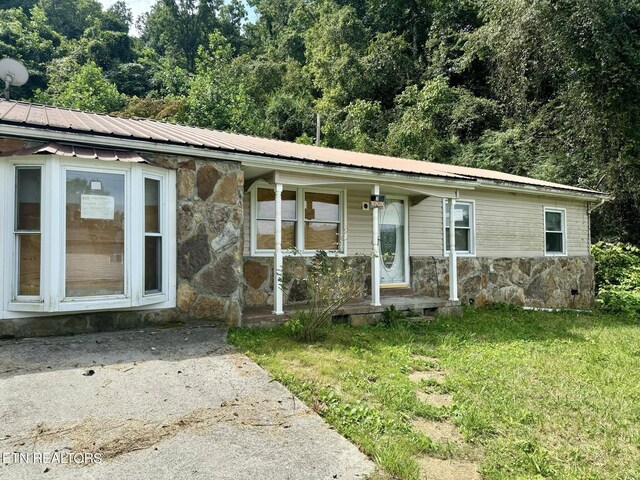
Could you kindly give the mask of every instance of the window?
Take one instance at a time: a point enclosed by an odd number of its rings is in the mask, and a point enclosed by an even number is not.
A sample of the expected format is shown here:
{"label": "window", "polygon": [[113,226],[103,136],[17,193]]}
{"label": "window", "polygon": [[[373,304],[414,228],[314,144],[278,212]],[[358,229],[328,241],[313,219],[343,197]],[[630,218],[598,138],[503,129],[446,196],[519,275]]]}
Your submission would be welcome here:
{"label": "window", "polygon": [[304,245],[306,250],[338,250],[339,246],[340,226],[340,196],[336,194],[305,192],[305,205],[304,209],[305,215]]}
{"label": "window", "polygon": [[161,181],[153,178],[145,178],[144,183],[145,210],[144,214],[145,220],[144,256],[145,260],[144,267],[144,288],[145,294],[156,293],[162,293],[162,249],[163,238],[161,226],[162,226],[160,204],[161,206]]}
{"label": "window", "polygon": [[[475,227],[474,210],[475,204],[471,201],[456,201],[454,208],[455,248],[457,253],[471,255],[475,254]],[[445,257],[450,249],[450,238],[449,231],[450,223],[448,202],[445,198],[443,202],[444,214],[444,233]]]}
{"label": "window", "polygon": [[559,209],[545,208],[544,211],[545,233],[545,255],[562,255],[566,254],[566,244],[565,209]]}
{"label": "window", "polygon": [[[344,248],[341,241],[341,237],[343,229],[343,193],[334,191],[308,191],[304,189],[284,189],[282,193],[282,250],[296,249],[310,253],[320,250],[335,251],[340,251]],[[259,187],[254,189],[253,194],[254,200],[252,204],[252,243],[254,254],[271,254],[275,246],[275,193],[272,187]]]}
{"label": "window", "polygon": [[66,242],[65,263],[66,267],[65,294],[66,298],[114,295],[125,295],[125,174],[88,171],[66,170]]}
{"label": "window", "polygon": [[14,229],[17,266],[16,264],[16,297],[20,298],[40,300],[41,256],[41,168],[30,166],[18,166],[15,172],[16,177],[15,188],[15,224]]}
{"label": "window", "polygon": [[35,313],[102,310],[150,305],[168,307],[175,303],[175,289],[170,287],[175,281],[175,210],[167,207],[175,203],[175,172],[135,163],[72,159],[53,155],[26,157],[0,163],[0,183],[10,188],[0,190],[0,205],[5,204],[14,227],[0,233],[0,253],[10,263],[4,263],[7,274],[0,277],[0,318],[11,318],[24,312]]}
{"label": "window", "polygon": [[[273,189],[257,188],[257,220],[256,224],[257,230],[257,236],[256,245],[259,250],[273,250],[275,247],[275,192]],[[281,195],[282,209],[282,239],[281,241],[282,249],[290,249],[296,247],[296,226],[297,222],[296,191],[284,190]]]}

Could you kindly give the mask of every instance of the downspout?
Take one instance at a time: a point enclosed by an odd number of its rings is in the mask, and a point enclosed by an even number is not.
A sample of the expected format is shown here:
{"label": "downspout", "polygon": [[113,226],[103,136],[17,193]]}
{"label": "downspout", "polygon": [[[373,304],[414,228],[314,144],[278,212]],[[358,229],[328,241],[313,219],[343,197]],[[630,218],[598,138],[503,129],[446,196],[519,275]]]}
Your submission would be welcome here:
{"label": "downspout", "polygon": [[588,213],[590,214],[605,203],[606,200],[607,199],[603,198],[594,206],[593,207],[589,206]]}

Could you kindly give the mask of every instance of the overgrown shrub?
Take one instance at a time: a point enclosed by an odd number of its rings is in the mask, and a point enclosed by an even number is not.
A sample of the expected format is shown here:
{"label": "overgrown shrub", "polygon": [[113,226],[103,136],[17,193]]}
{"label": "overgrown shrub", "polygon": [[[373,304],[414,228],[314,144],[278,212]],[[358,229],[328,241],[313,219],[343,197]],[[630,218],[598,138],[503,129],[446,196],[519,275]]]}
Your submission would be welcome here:
{"label": "overgrown shrub", "polygon": [[640,249],[632,245],[620,243],[610,243],[600,242],[592,246],[591,250],[595,263],[595,272],[597,299],[598,305],[603,309],[611,312],[640,314]]}
{"label": "overgrown shrub", "polygon": [[319,336],[324,328],[330,323],[333,315],[351,299],[360,296],[362,292],[361,276],[364,265],[353,258],[343,257],[331,257],[324,251],[318,251],[307,270],[307,275],[305,279],[306,287],[307,309],[299,311],[285,324],[285,328],[297,339],[307,342],[315,341]]}

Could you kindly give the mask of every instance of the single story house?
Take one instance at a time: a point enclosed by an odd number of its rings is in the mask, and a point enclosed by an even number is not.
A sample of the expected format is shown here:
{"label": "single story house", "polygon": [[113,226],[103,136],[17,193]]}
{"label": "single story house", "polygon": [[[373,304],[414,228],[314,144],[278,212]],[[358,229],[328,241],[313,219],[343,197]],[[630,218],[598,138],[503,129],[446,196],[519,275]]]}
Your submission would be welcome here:
{"label": "single story house", "polygon": [[590,252],[590,212],[608,199],[600,192],[486,170],[330,149],[137,118],[124,118],[14,101],[0,102],[0,336],[12,337],[67,333],[185,322],[242,325],[258,311],[280,319],[290,304],[304,300],[303,284],[308,260],[319,250],[367,259],[362,281],[367,293],[354,312],[376,313],[392,302],[421,307],[506,302],[527,307],[590,309],[594,295],[593,267]]}

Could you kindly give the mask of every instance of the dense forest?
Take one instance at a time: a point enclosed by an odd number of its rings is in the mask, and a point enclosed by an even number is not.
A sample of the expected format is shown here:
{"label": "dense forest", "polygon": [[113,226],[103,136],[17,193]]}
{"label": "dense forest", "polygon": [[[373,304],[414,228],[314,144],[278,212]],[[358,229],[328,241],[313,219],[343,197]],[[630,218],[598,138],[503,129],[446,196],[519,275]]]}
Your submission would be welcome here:
{"label": "dense forest", "polygon": [[[250,22],[242,0],[158,0],[149,12],[136,20],[123,0],[105,10],[97,0],[1,0],[0,5],[0,56],[21,59],[32,74],[29,84],[12,92],[14,98],[120,115],[148,117],[307,143],[315,142],[316,112],[322,117],[322,145],[486,168],[604,190],[616,197],[593,215],[593,238],[640,242],[640,0],[249,0],[256,19]],[[129,34],[134,22],[140,36]]]}

